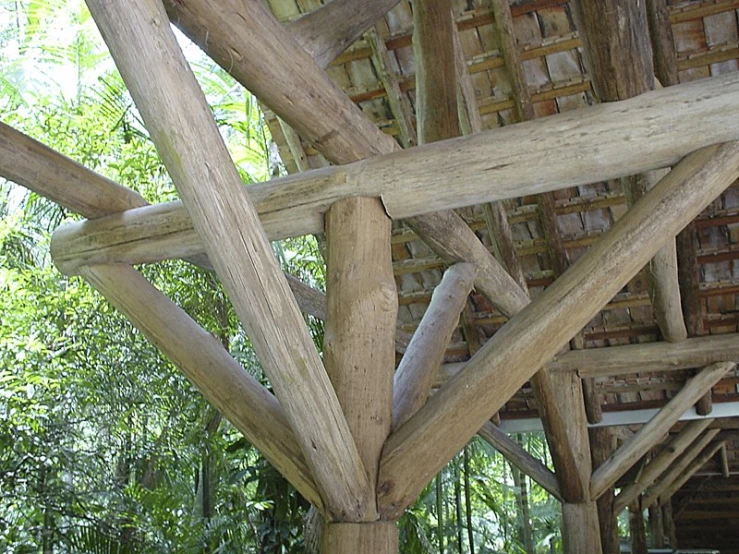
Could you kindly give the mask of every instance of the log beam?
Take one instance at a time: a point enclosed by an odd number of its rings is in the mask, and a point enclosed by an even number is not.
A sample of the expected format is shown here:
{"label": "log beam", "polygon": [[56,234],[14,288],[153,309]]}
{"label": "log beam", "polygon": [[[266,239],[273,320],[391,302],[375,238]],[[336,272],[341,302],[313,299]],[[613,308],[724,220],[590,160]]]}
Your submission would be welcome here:
{"label": "log beam", "polygon": [[471,291],[475,274],[475,267],[471,264],[456,264],[445,271],[441,282],[434,291],[431,301],[398,366],[394,380],[393,429],[396,429],[414,414],[426,401],[433,386],[435,375],[443,359],[453,332],[456,328],[463,308]]}
{"label": "log beam", "polygon": [[[178,45],[162,5],[156,0],[88,0],[88,5],[167,168],[193,220],[193,225],[206,246],[210,258],[228,293],[297,436],[320,491],[330,519],[360,518],[371,498],[366,472],[332,386],[250,201],[227,151],[203,94]],[[247,2],[245,6],[262,6],[257,2]]]}
{"label": "log beam", "polygon": [[[594,91],[603,103],[624,100],[653,90],[655,83],[647,11],[644,3],[631,0],[614,0],[606,6],[590,2],[576,2],[575,6],[586,59],[589,63]],[[663,247],[649,264],[647,282],[656,320],[665,340],[672,342],[684,340],[687,335],[681,307],[677,268],[677,258],[675,244],[673,239]],[[622,180],[629,206],[637,200],[662,177],[664,173],[651,172],[645,174],[628,177]]]}
{"label": "log beam", "polygon": [[688,380],[683,388],[644,426],[605,463],[594,472],[591,481],[591,493],[595,499],[604,491],[610,487],[643,456],[666,436],[670,429],[679,419],[684,412],[694,404],[708,390],[726,375],[736,365],[732,362],[721,362],[705,368],[694,377]]}
{"label": "log beam", "polygon": [[510,462],[536,482],[556,498],[563,501],[556,475],[540,461],[533,456],[491,422],[486,422],[478,432],[479,436],[499,452]]}
{"label": "log beam", "polygon": [[234,360],[219,341],[201,327],[138,272],[128,266],[95,266],[83,268],[82,277],[88,282],[127,318],[180,369],[211,404],[226,416],[282,475],[286,477],[307,500],[321,507],[322,502],[299,444],[278,401]]}
{"label": "log beam", "polygon": [[380,521],[359,524],[355,523],[330,523],[326,525],[322,535],[321,546],[321,554],[396,554],[398,550],[399,536],[395,522]]}
{"label": "log beam", "polygon": [[638,503],[633,503],[629,508],[629,522],[631,553],[634,554],[648,554],[648,550],[645,525],[643,513]]}
{"label": "log beam", "polygon": [[[343,166],[320,169],[248,187],[249,196],[257,208],[268,236],[273,240],[323,231],[323,212],[336,201],[347,196],[381,197],[390,217],[396,219],[560,189],[590,183],[596,174],[599,180],[617,178],[634,171],[641,172],[676,163],[684,156],[706,145],[739,138],[739,73],[725,75],[652,92],[629,100],[600,105],[469,136],[417,147]],[[186,233],[191,229],[182,206],[176,203],[164,219],[170,223],[175,211],[180,226],[161,228],[151,208],[140,208],[128,214],[123,229],[120,219],[108,222],[119,229],[113,236],[106,235],[105,228],[97,227],[98,238],[88,237],[84,250],[113,250],[110,256],[122,256],[137,241],[136,252],[154,251],[148,259],[172,257],[155,245],[157,240],[172,244],[174,234]],[[184,253],[190,254],[204,251],[195,245]],[[574,128],[579,132],[567,134],[568,141],[561,140],[562,134]],[[75,227],[75,236],[86,235],[80,227]]]}
{"label": "log beam", "polygon": [[722,476],[728,479],[731,474],[729,465],[728,452],[725,444],[721,451],[720,455],[721,461],[721,468]]}
{"label": "log beam", "polygon": [[382,510],[387,514],[398,514],[412,502],[428,481],[515,392],[527,380],[592,318],[597,312],[652,256],[667,237],[673,236],[734,181],[739,173],[739,145],[732,143],[724,146],[708,148],[689,156],[659,183],[576,263],[533,302],[516,315],[478,351],[461,372],[454,377],[387,441],[381,464],[378,492]]}
{"label": "log beam", "polygon": [[361,517],[350,521],[375,521],[377,517],[374,493],[381,451],[392,425],[393,378],[395,366],[395,331],[397,316],[397,292],[393,276],[390,244],[391,223],[378,199],[357,197],[343,200],[331,207],[326,218],[326,232],[328,247],[327,270],[327,316],[324,341],[324,363],[369,477],[368,493],[373,500]]}
{"label": "log beam", "polygon": [[[609,488],[596,502],[597,506],[601,546],[603,554],[620,554],[620,546],[617,513],[614,509],[614,490]],[[605,427],[589,428],[590,445],[593,467],[598,467],[607,461],[615,449],[616,445],[616,438],[612,429]]]}
{"label": "log beam", "polygon": [[[689,465],[681,475],[669,484],[666,488],[659,492],[658,498],[660,505],[670,501],[673,495],[695,474],[725,445],[725,441],[723,441],[708,447]],[[644,501],[644,505],[648,507],[651,503],[647,497]],[[652,494],[650,491],[650,497]]]}
{"label": "log beam", "polygon": [[636,500],[645,489],[653,484],[656,480],[708,427],[714,421],[711,419],[704,419],[691,422],[673,438],[669,442],[653,459],[649,461],[639,473],[635,482],[623,488],[616,498],[614,509],[616,515]]}

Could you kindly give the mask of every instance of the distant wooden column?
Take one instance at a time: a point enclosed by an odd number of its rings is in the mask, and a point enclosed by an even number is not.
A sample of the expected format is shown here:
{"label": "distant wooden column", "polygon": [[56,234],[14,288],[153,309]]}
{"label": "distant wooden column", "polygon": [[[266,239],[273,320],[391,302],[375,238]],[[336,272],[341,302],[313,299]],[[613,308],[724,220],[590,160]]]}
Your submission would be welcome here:
{"label": "distant wooden column", "polygon": [[[392,425],[393,385],[395,358],[395,330],[397,315],[397,293],[393,276],[390,244],[391,224],[379,199],[355,197],[339,201],[332,206],[326,215],[326,232],[328,247],[327,270],[327,315],[324,345],[324,362],[365,467],[372,492],[374,491],[381,451]],[[388,554],[398,552],[398,537],[394,522],[378,522],[377,506],[373,503],[370,509],[352,521],[339,523],[330,522],[323,531],[322,552],[329,554],[350,552]]]}
{"label": "distant wooden column", "polygon": [[[602,496],[598,498],[597,503],[601,542],[603,554],[619,554],[620,550],[617,515],[614,506],[615,500],[614,489],[610,487]],[[612,454],[615,446],[612,431],[607,427],[595,427],[589,429],[590,444],[593,466],[597,468],[606,462]]]}
{"label": "distant wooden column", "polygon": [[666,537],[667,537],[669,546],[674,549],[678,549],[678,542],[676,536],[676,532],[673,514],[673,509],[671,500],[662,505],[663,523]]}
{"label": "distant wooden column", "polygon": [[662,509],[658,506],[649,506],[649,521],[652,539],[652,546],[656,548],[665,548],[665,538]]}
{"label": "distant wooden column", "polygon": [[631,553],[634,554],[647,554],[648,551],[645,527],[643,513],[637,502],[636,502],[629,506],[629,525],[630,531]]}

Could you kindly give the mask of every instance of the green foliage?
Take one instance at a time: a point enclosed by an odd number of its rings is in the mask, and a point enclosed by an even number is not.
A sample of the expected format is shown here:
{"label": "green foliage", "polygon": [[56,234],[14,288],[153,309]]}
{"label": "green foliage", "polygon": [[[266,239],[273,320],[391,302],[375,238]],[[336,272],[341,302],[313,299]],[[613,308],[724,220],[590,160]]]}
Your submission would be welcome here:
{"label": "green foliage", "polygon": [[[303,521],[308,505],[291,487],[143,336],[81,280],[62,277],[51,264],[48,251],[50,232],[62,222],[78,217],[10,183],[0,183],[0,550],[10,552],[85,552],[90,554],[255,552],[273,554],[303,552]],[[0,0],[0,119],[157,203],[177,198],[175,190],[81,0]],[[480,554],[523,551],[518,535],[517,489],[502,458],[483,443],[472,442],[466,460],[455,460],[439,474],[440,495],[431,484],[400,520],[401,551],[409,554],[435,552],[473,552]],[[270,137],[256,101],[192,45],[183,43],[245,184],[261,181],[282,170],[270,156]],[[178,260],[140,268],[147,277],[210,332],[258,379],[270,386],[216,276]],[[275,243],[274,250],[284,269],[320,290],[325,290],[325,267],[318,240],[312,236]],[[528,481],[533,536],[539,553],[560,551],[559,506],[544,490]],[[524,446],[541,459],[547,455],[542,436],[531,435]],[[318,348],[322,346],[323,322],[307,318]]]}

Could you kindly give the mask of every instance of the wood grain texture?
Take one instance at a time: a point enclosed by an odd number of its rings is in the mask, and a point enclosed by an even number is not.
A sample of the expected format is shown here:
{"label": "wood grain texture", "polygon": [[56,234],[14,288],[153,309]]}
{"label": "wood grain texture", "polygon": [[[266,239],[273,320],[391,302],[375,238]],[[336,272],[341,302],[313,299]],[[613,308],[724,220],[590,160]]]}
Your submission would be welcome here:
{"label": "wood grain texture", "polygon": [[[222,281],[297,436],[331,518],[341,520],[358,516],[371,501],[366,472],[333,388],[251,203],[227,151],[206,101],[177,43],[162,5],[155,0],[89,0],[88,5],[167,168],[185,204],[219,277]],[[315,410],[316,401],[323,407]]]}
{"label": "wood grain texture", "polygon": [[387,441],[381,465],[378,491],[381,508],[385,514],[398,514],[412,501],[428,481],[515,392],[613,297],[653,255],[669,237],[673,236],[738,177],[739,171],[739,145],[732,143],[724,146],[707,148],[687,157],[624,216],[574,265],[535,300],[515,316],[478,351],[461,372],[454,377]]}
{"label": "wood grain texture", "polygon": [[283,411],[275,397],[261,385],[232,358],[219,341],[206,331],[134,269],[127,266],[97,266],[84,268],[82,276],[127,318],[185,374],[211,404],[223,414],[308,500],[319,506],[322,502],[298,442]]}
{"label": "wood grain texture", "polygon": [[91,219],[147,205],[146,201],[137,193],[110,180],[90,170],[22,133],[0,122],[0,176],[25,187],[47,198],[72,211]]}
{"label": "wood grain texture", "polygon": [[[334,201],[347,196],[381,197],[390,218],[400,219],[433,212],[561,189],[590,183],[595,175],[604,180],[675,164],[684,156],[701,147],[739,138],[739,73],[729,74],[651,92],[626,101],[604,104],[472,135],[421,146],[339,167],[324,168],[248,187],[248,193],[256,208],[271,240],[323,231],[323,213]],[[146,225],[149,235],[157,231],[156,220],[149,222],[149,208],[141,208],[129,217],[129,223]],[[145,247],[147,236],[138,232],[139,251]]]}
{"label": "wood grain texture", "polygon": [[533,456],[491,422],[486,422],[478,432],[479,436],[488,443],[525,474],[535,481],[556,498],[562,500],[558,482],[554,473],[540,461]]}
{"label": "wood grain texture", "polygon": [[395,522],[378,521],[378,522],[358,524],[354,523],[332,523],[327,525],[323,533],[321,548],[322,554],[397,554],[399,546],[399,538],[397,526]]}
{"label": "wood grain texture", "polygon": [[[609,489],[596,500],[598,513],[599,531],[603,554],[620,554],[619,528],[617,514],[614,509],[614,489]],[[592,461],[593,467],[597,468],[604,463],[612,454],[616,446],[616,438],[612,429],[605,427],[595,427],[588,430],[589,434]]]}
{"label": "wood grain texture", "polygon": [[[393,277],[390,243],[391,223],[378,199],[357,197],[341,200],[331,207],[326,218],[326,233],[328,245],[327,272],[327,315],[324,340],[324,362],[367,472],[369,484],[368,492],[373,498],[381,451],[392,425],[393,409],[393,381],[395,366],[395,332],[398,308],[395,281]],[[372,521],[377,519],[377,507],[373,502],[360,517],[351,521]]]}
{"label": "wood grain texture", "polygon": [[686,410],[731,370],[736,366],[733,362],[721,362],[703,369],[694,377],[687,381],[684,387],[645,425],[604,464],[599,467],[593,474],[591,482],[591,494],[594,499],[611,486],[643,456],[652,448],[661,441]]}
{"label": "wood grain texture", "polygon": [[440,283],[435,289],[430,303],[399,364],[394,378],[393,429],[396,429],[416,412],[426,401],[432,388],[437,370],[443,361],[445,353],[452,335],[458,324],[461,312],[465,305],[472,288],[476,271],[475,266],[471,264],[455,264],[446,270]]}
{"label": "wood grain texture", "polygon": [[563,527],[562,533],[563,551],[569,554],[585,554],[600,553],[601,551],[597,510],[594,502],[577,503],[566,503],[562,505],[562,518],[569,521],[580,522],[580,527],[569,526]]}
{"label": "wood grain texture", "polygon": [[317,9],[288,24],[287,29],[295,39],[315,60],[320,67],[325,68],[358,39],[383,16],[398,4],[400,0],[374,0],[370,2],[363,0],[332,0]]}
{"label": "wood grain texture", "polygon": [[656,502],[663,504],[669,501],[676,491],[680,489],[708,460],[714,456],[723,445],[723,441],[711,445],[711,441],[718,433],[718,428],[709,431],[686,451],[681,458],[676,461],[671,468],[667,470],[655,485],[649,489],[642,499],[641,504],[644,510]]}
{"label": "wood grain texture", "polygon": [[645,489],[653,484],[656,480],[708,427],[714,421],[711,419],[704,419],[691,422],[679,433],[671,439],[667,445],[651,460],[640,471],[635,482],[622,488],[615,501],[614,510],[616,515],[636,500]]}
{"label": "wood grain texture", "polygon": [[653,55],[654,66],[657,78],[663,87],[673,86],[679,83],[677,64],[673,34],[668,12],[666,0],[646,0],[646,5]]}

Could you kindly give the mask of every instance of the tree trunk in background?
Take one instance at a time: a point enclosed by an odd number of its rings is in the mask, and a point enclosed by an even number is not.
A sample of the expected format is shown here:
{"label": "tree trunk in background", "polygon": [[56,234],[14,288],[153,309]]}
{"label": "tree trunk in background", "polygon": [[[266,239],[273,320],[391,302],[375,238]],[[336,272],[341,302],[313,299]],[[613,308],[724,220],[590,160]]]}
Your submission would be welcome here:
{"label": "tree trunk in background", "polygon": [[463,452],[464,468],[465,505],[466,511],[466,523],[468,535],[469,549],[470,554],[475,554],[474,536],[472,518],[471,488],[470,483],[470,462],[469,447],[465,447]]}

